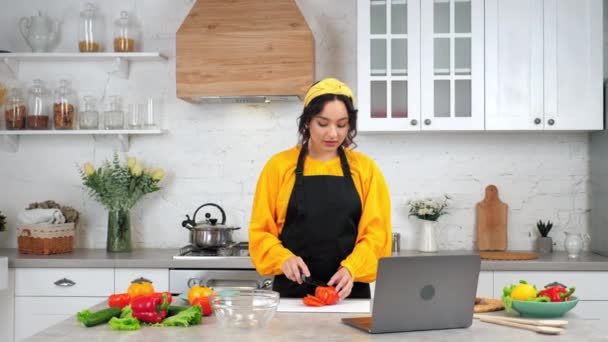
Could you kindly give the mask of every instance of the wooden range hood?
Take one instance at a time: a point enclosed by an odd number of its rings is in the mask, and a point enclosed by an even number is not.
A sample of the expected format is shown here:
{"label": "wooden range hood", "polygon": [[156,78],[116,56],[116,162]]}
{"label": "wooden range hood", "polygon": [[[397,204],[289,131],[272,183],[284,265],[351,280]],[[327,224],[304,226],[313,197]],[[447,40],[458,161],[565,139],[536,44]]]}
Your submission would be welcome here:
{"label": "wooden range hood", "polygon": [[295,96],[302,97],[313,82],[314,72],[314,37],[294,0],[198,0],[194,5],[177,32],[176,47],[176,81],[177,97],[192,103],[225,102],[259,102],[271,100],[286,100]]}

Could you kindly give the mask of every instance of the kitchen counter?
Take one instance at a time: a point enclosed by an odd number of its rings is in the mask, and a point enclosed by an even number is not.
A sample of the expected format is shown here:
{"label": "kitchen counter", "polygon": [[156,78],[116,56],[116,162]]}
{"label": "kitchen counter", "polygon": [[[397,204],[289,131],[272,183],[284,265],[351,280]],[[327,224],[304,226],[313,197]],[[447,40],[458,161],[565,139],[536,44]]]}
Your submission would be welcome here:
{"label": "kitchen counter", "polygon": [[[583,320],[570,313],[563,317],[569,321],[566,331],[561,335],[542,335],[534,332],[480,322],[475,320],[470,328],[370,335],[341,323],[340,318],[345,317],[365,316],[360,314],[316,313],[287,313],[281,312],[276,314],[266,328],[258,329],[231,329],[220,327],[214,316],[204,317],[201,325],[184,328],[178,327],[144,327],[137,331],[112,331],[106,323],[89,329],[82,326],[73,316],[25,340],[32,342],[40,341],[69,342],[86,340],[107,341],[198,341],[202,340],[213,341],[284,341],[303,340],[346,341],[438,341],[491,341],[495,342],[530,341],[604,341],[608,333],[608,322],[601,320]],[[100,304],[94,307],[95,310],[102,308],[104,304]]]}
{"label": "kitchen counter", "polygon": [[[230,268],[253,269],[253,265],[249,257],[203,257],[192,260],[174,260],[173,256],[178,252],[176,248],[154,249],[139,249],[129,253],[109,253],[102,249],[75,249],[73,253],[50,255],[30,255],[20,254],[17,249],[5,249],[0,249],[0,256],[8,256],[8,267],[13,268],[151,268],[172,268],[176,269],[201,268],[215,269]],[[575,259],[570,259],[565,252],[560,251],[545,255],[540,255],[540,259],[520,261],[498,261],[482,260],[481,271],[608,271],[608,258],[591,252],[585,252]],[[428,255],[455,255],[472,253],[470,251],[442,251],[430,254],[413,251],[401,251],[398,255],[405,256]]]}

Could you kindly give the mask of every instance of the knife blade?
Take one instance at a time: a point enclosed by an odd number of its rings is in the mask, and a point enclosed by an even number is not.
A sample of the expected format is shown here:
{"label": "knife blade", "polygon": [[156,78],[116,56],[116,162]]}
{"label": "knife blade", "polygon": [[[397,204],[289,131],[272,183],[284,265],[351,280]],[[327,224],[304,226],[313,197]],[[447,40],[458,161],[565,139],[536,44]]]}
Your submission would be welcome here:
{"label": "knife blade", "polygon": [[307,277],[306,275],[302,274],[301,275],[301,279],[306,283],[315,286],[320,286],[327,287],[328,285],[327,283],[317,280],[311,277]]}

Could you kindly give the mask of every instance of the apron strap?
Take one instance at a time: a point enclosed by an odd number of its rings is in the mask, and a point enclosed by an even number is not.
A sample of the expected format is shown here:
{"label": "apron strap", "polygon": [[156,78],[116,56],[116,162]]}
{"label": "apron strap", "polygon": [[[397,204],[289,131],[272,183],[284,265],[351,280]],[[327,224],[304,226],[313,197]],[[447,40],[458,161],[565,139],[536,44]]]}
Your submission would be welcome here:
{"label": "apron strap", "polygon": [[295,173],[295,182],[294,193],[296,204],[296,216],[298,220],[302,219],[306,216],[305,209],[304,201],[303,180],[303,175],[304,161],[307,154],[307,144],[304,144],[301,149],[299,154],[296,168]]}

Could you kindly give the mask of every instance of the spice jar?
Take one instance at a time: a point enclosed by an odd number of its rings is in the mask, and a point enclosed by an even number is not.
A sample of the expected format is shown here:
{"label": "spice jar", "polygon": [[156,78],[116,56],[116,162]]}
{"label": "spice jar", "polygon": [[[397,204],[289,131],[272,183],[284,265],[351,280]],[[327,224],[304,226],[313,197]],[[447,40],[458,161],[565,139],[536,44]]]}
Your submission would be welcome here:
{"label": "spice jar", "polygon": [[139,46],[141,37],[141,30],[136,20],[125,11],[120,12],[120,18],[115,21],[114,26],[114,52],[133,52],[137,50]]}
{"label": "spice jar", "polygon": [[104,33],[103,22],[97,12],[96,6],[88,2],[80,13],[79,30],[78,28],[79,50],[81,52],[98,52],[102,51],[103,31]]}
{"label": "spice jar", "polygon": [[20,89],[16,88],[12,88],[8,97],[6,101],[4,109],[6,129],[11,130],[17,130],[25,128],[26,115],[27,115],[26,104]]}
{"label": "spice jar", "polygon": [[67,80],[61,80],[60,85],[55,91],[54,96],[53,107],[54,121],[55,129],[73,129],[76,115],[76,97],[70,86],[70,82]]}
{"label": "spice jar", "polygon": [[50,96],[41,79],[35,79],[32,86],[28,91],[28,103],[27,108],[28,110],[26,118],[27,124],[27,128],[39,130],[49,128]]}
{"label": "spice jar", "polygon": [[110,96],[109,99],[108,110],[104,112],[105,129],[122,129],[124,126],[124,113],[121,108],[120,103],[120,98],[117,96]]}
{"label": "spice jar", "polygon": [[84,109],[79,113],[80,123],[80,129],[97,129],[99,125],[99,113],[97,109],[95,97],[91,96],[86,96],[83,98],[84,104]]}

